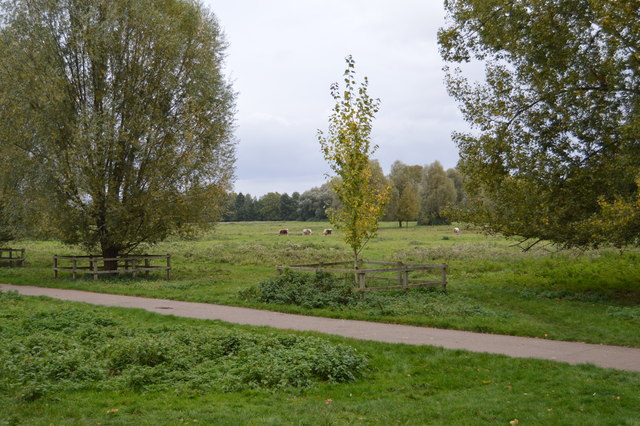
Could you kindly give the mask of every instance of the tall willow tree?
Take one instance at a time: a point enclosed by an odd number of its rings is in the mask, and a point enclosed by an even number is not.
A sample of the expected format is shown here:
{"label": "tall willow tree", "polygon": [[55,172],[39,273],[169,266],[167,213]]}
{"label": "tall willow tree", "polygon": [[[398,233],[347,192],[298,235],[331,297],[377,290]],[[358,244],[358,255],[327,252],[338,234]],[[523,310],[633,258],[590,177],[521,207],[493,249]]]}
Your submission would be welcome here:
{"label": "tall willow tree", "polygon": [[234,153],[233,128],[235,95],[222,73],[225,42],[215,17],[194,0],[10,0],[2,2],[2,37],[0,41],[0,143],[18,147],[37,167],[38,195],[45,199],[52,223],[63,242],[83,245],[89,250],[99,248],[104,256],[112,257],[129,252],[143,243],[156,243],[172,233],[215,220],[233,173]]}
{"label": "tall willow tree", "polygon": [[357,266],[360,254],[369,239],[376,235],[379,221],[383,213],[384,206],[389,197],[389,187],[379,178],[375,178],[370,158],[377,148],[370,140],[373,119],[379,107],[379,100],[371,98],[367,93],[368,81],[365,77],[363,82],[358,85],[355,79],[355,60],[350,56],[346,58],[347,66],[344,75],[345,88],[342,92],[338,83],[331,84],[331,94],[336,103],[329,121],[328,134],[318,131],[318,139],[324,156],[332,170],[336,173],[337,178],[332,180],[332,185],[339,202],[339,206],[330,208],[327,213],[332,224],[343,231],[345,242],[351,247],[354,258],[354,265]]}
{"label": "tall willow tree", "polygon": [[478,84],[471,84],[459,70],[451,69],[448,83],[449,91],[459,102],[465,118],[473,127],[473,133],[453,135],[460,149],[459,170],[464,174],[468,193],[468,212],[463,218],[504,234],[521,236],[531,241],[550,240],[563,246],[594,247],[603,244],[640,245],[640,1],[584,0],[446,0],[447,24],[438,35],[443,58],[451,64],[480,60],[486,63],[486,79]]}

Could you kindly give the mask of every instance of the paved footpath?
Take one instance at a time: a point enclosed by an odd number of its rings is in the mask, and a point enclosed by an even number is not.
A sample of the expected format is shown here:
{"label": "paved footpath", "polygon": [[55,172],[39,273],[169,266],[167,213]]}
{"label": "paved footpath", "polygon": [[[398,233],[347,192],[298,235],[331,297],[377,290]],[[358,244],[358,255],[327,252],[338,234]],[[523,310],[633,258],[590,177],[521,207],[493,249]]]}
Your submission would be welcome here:
{"label": "paved footpath", "polygon": [[276,328],[306,331],[313,331],[358,339],[394,343],[437,346],[449,349],[458,349],[504,355],[521,358],[536,358],[576,364],[589,363],[602,367],[640,372],[640,349],[623,347],[489,334],[411,326],[306,316],[229,306],[119,295],[73,290],[0,284],[0,291],[15,291],[27,296],[45,296],[57,299],[109,306],[144,309],[155,313],[200,319],[210,319],[255,326],[267,326]]}

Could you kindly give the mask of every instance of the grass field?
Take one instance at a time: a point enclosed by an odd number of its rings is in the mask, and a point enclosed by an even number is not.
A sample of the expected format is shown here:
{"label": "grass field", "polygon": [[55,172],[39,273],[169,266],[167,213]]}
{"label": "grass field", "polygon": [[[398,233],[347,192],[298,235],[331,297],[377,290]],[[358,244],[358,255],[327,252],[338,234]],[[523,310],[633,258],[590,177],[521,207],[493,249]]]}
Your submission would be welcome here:
{"label": "grass field", "polygon": [[[157,315],[137,310],[108,308],[0,293],[0,425],[175,424],[291,424],[314,425],[363,424],[508,424],[518,419],[519,424],[638,425],[640,374],[537,360],[513,359],[502,356],[453,351],[431,347],[373,343],[306,333],[293,333]],[[353,380],[342,381],[314,378],[305,383],[269,380],[286,371],[276,367],[280,364],[252,365],[262,374],[259,381],[231,357],[220,358],[220,341],[228,348],[244,340],[310,343],[317,350],[345,349],[335,359],[343,360],[339,366],[353,367],[352,359],[366,366]],[[202,352],[215,352],[216,364],[202,364]],[[252,351],[243,362],[265,363]],[[300,360],[300,348],[293,352],[278,352]],[[195,354],[187,349],[199,344]]]}
{"label": "grass field", "polygon": [[[412,227],[399,229],[395,223],[383,223],[378,237],[370,242],[364,253],[366,259],[428,263],[447,263],[449,267],[448,292],[423,291],[370,293],[357,303],[346,306],[319,309],[261,303],[240,296],[240,292],[276,275],[275,266],[350,259],[340,235],[321,236],[325,223],[280,222],[276,223],[255,222],[251,223],[224,223],[203,237],[195,240],[171,240],[148,249],[148,253],[171,253],[173,257],[173,280],[167,281],[159,274],[147,279],[116,278],[94,281],[90,279],[72,280],[69,275],[53,280],[51,257],[55,254],[81,254],[76,250],[54,242],[34,241],[13,242],[13,246],[27,248],[28,265],[24,268],[0,267],[0,282],[58,287],[244,306],[315,315],[401,323],[555,339],[640,347],[640,251],[636,249],[622,253],[612,249],[592,251],[557,251],[550,247],[537,247],[527,252],[512,246],[515,242],[463,229],[461,235],[454,235],[449,227]],[[293,235],[279,237],[276,231],[287,227]],[[301,235],[302,228],[310,228],[315,233],[310,236]]]}

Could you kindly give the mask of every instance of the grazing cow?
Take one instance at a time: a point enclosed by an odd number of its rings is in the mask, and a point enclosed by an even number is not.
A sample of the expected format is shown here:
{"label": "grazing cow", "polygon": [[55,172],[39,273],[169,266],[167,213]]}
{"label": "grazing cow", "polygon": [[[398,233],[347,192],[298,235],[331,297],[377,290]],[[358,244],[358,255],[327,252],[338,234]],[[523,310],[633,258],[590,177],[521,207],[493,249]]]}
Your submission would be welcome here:
{"label": "grazing cow", "polygon": [[324,229],[323,234],[323,236],[330,235],[332,234],[332,229]]}
{"label": "grazing cow", "polygon": [[283,229],[279,230],[279,235],[288,235],[289,232],[288,229]]}
{"label": "grazing cow", "polygon": [[457,227],[456,226],[453,230],[454,234],[460,234],[460,229]]}
{"label": "grazing cow", "polygon": [[312,234],[312,230],[310,229],[303,229],[302,234],[305,235],[310,235]]}

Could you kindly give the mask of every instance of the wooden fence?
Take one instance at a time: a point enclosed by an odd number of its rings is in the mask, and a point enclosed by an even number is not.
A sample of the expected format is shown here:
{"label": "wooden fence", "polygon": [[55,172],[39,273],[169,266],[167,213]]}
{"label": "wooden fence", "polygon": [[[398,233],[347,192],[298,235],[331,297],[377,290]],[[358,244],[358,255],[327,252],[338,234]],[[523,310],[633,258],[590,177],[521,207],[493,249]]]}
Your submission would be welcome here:
{"label": "wooden fence", "polygon": [[[364,261],[356,268],[339,268],[343,265],[352,265],[352,262],[337,262],[289,266],[277,265],[279,275],[286,269],[312,272],[321,271],[338,274],[348,274],[355,277],[357,286],[354,291],[394,290],[399,289],[407,290],[413,288],[439,286],[445,291],[447,282],[446,274],[447,264],[432,265],[397,262]],[[414,275],[424,274],[432,271],[439,272],[439,279],[418,279]],[[381,286],[368,286],[367,282],[371,283],[373,281],[386,281],[397,282],[399,285]],[[363,265],[375,265],[366,269]]]}
{"label": "wooden fence", "polygon": [[[104,274],[131,274],[135,276],[140,273],[147,275],[153,271],[166,271],[167,280],[171,280],[171,254],[164,255],[141,255],[112,258],[107,258],[96,256],[53,256],[53,263],[54,276],[57,280],[59,271],[71,272],[75,280],[79,274],[92,275],[94,280],[97,280],[99,275]],[[151,266],[151,260],[166,259],[166,266]],[[106,262],[111,264],[115,262],[116,269],[108,269],[104,267]]]}
{"label": "wooden fence", "polygon": [[25,258],[25,254],[26,250],[22,249],[0,248],[0,262],[3,263],[10,263],[8,264],[16,263],[24,267]]}

